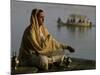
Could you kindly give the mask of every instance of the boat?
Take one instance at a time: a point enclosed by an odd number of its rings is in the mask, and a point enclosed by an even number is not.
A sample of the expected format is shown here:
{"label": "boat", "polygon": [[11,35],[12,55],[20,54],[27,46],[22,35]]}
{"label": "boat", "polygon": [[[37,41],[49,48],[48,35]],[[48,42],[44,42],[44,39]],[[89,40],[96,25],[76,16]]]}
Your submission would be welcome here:
{"label": "boat", "polygon": [[73,14],[71,14],[68,19],[66,24],[68,25],[75,26],[91,26],[92,24],[92,22],[85,16]]}
{"label": "boat", "polygon": [[57,24],[58,23],[60,25],[73,26],[78,26],[87,27],[92,26],[92,21],[91,23],[90,19],[85,16],[75,14],[71,14],[71,16],[70,14],[65,24],[62,20],[61,22],[61,18],[58,18]]}

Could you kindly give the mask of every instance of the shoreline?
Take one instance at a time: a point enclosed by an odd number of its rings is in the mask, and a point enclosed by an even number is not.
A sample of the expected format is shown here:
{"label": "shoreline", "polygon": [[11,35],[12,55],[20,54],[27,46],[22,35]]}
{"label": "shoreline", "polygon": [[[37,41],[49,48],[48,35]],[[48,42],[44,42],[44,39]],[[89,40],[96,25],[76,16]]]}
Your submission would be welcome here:
{"label": "shoreline", "polygon": [[95,60],[91,60],[78,58],[71,58],[72,62],[70,65],[70,67],[60,66],[52,66],[52,68],[47,71],[40,70],[35,67],[18,67],[18,69],[14,71],[15,70],[11,70],[11,74],[23,74],[36,73],[40,73],[53,72],[57,72],[68,71],[72,71],[85,70],[90,70],[94,69],[95,71],[96,67],[96,61]]}

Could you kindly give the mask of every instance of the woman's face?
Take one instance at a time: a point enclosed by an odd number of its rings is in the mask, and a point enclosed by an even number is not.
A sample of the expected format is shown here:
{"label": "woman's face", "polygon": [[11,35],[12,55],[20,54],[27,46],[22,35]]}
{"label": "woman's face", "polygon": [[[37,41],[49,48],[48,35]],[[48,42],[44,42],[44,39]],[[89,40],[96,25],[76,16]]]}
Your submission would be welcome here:
{"label": "woman's face", "polygon": [[43,25],[44,21],[44,16],[45,18],[44,13],[45,12],[40,12],[37,17],[38,23],[39,25]]}

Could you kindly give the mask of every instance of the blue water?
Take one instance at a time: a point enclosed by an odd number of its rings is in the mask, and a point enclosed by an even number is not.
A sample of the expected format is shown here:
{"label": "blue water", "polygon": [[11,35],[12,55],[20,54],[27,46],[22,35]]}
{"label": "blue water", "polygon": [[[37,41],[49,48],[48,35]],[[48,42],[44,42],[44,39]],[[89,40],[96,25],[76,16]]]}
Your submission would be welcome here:
{"label": "blue water", "polygon": [[32,9],[37,8],[41,8],[45,10],[45,16],[46,14],[45,21],[46,27],[47,27],[49,32],[54,36],[54,38],[60,42],[70,45],[75,48],[76,52],[72,54],[71,54],[68,56],[74,57],[88,59],[96,60],[96,27],[88,28],[69,27],[61,27],[60,30],[57,26],[57,21],[58,17],[62,17],[60,18],[65,22],[66,22],[69,15],[75,13],[73,14],[78,14],[85,15],[92,21],[93,25],[97,26],[96,25],[96,7],[94,6],[86,6],[70,5],[54,4],[48,4],[42,3],[44,4],[39,3],[23,2],[16,2],[12,1],[11,12],[11,52],[16,51],[17,53],[18,54],[21,41],[23,33],[25,29],[29,24],[30,17]]}

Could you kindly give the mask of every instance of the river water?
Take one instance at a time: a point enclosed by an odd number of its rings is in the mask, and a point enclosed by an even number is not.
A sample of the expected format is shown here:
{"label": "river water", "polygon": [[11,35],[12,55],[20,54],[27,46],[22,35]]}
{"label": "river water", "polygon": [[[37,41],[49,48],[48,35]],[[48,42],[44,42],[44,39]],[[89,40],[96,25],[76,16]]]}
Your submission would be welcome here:
{"label": "river water", "polygon": [[[95,12],[96,8],[95,6],[90,6],[74,5],[58,4],[40,3],[25,2],[21,2],[17,1],[18,2],[12,1],[11,12],[11,52],[16,51],[17,53],[18,54],[21,41],[23,33],[25,29],[29,24],[30,17],[32,9],[37,8],[41,8],[45,10],[45,16],[46,14],[45,21],[46,27],[47,27],[49,32],[52,34],[55,39],[62,43],[70,45],[76,50],[75,53],[67,55],[73,57],[88,59],[95,60],[96,60],[96,10]],[[95,26],[90,28],[76,27],[68,27],[64,26],[59,28],[57,26],[57,20],[59,16],[61,18],[63,22],[66,22],[68,17],[71,14],[79,14],[87,16],[87,18],[89,18]]]}

